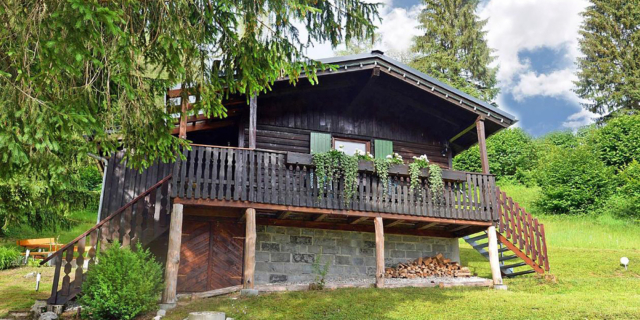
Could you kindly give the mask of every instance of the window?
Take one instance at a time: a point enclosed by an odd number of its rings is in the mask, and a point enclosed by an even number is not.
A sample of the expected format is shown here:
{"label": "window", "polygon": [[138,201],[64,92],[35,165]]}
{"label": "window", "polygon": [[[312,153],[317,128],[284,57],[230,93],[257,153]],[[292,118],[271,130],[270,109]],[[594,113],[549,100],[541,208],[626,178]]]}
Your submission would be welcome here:
{"label": "window", "polygon": [[342,150],[348,155],[355,155],[356,150],[360,150],[363,154],[369,152],[370,152],[370,141],[341,138],[332,138],[332,147],[335,149],[339,149],[342,145]]}

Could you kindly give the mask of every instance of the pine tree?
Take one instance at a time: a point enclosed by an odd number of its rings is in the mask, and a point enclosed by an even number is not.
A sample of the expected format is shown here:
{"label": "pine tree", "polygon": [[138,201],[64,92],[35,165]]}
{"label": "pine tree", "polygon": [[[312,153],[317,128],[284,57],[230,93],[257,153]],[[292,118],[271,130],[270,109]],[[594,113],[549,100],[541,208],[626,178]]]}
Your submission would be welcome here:
{"label": "pine tree", "polygon": [[498,93],[496,76],[497,68],[488,66],[495,59],[491,54],[493,50],[488,47],[483,29],[486,24],[486,20],[480,20],[475,13],[478,4],[478,0],[423,0],[425,7],[418,18],[424,34],[415,38],[412,50],[416,52],[419,56],[410,64],[415,68],[451,85],[471,95],[487,101],[493,101]]}
{"label": "pine tree", "polygon": [[584,20],[580,33],[582,37],[579,43],[580,49],[584,56],[578,59],[578,79],[575,92],[588,102],[583,103],[584,108],[592,112],[603,114],[617,111],[630,110],[640,110],[640,0],[592,0],[592,4],[583,14]]}

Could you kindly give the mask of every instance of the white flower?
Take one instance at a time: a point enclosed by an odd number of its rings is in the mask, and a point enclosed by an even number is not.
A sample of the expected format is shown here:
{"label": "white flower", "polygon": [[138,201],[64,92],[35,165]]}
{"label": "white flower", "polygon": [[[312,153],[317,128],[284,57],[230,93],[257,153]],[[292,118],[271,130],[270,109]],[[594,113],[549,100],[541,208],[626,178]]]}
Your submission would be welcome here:
{"label": "white flower", "polygon": [[386,157],[387,159],[391,159],[392,157],[392,155],[387,155]]}
{"label": "white flower", "polygon": [[344,145],[339,145],[338,147],[339,149],[343,149],[344,147]]}

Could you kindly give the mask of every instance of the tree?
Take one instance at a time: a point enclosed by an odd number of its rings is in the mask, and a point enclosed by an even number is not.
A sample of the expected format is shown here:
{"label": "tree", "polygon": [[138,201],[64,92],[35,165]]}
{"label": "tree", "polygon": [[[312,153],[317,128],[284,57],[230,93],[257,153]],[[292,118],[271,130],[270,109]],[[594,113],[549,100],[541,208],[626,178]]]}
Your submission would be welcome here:
{"label": "tree", "polygon": [[578,59],[578,79],[575,83],[576,87],[575,92],[588,102],[583,103],[583,107],[592,112],[602,114],[624,110],[640,110],[640,28],[640,3],[636,1],[628,1],[592,0],[592,5],[583,13],[584,19],[580,32],[579,46],[583,56]]}
{"label": "tree", "polygon": [[486,24],[486,20],[480,20],[475,13],[478,4],[478,0],[423,0],[425,7],[418,17],[424,34],[415,38],[412,49],[419,55],[411,64],[411,66],[471,95],[487,101],[493,101],[499,92],[496,78],[497,68],[488,66],[495,58],[491,55],[492,51],[488,46],[484,37],[486,32],[482,30]]}
{"label": "tree", "polygon": [[[498,179],[511,178],[521,182],[526,182],[530,171],[535,167],[538,156],[537,146],[530,136],[526,132],[520,128],[512,128],[503,130],[487,139],[487,152],[491,173],[496,175]],[[453,161],[453,167],[457,170],[476,172],[482,172],[479,150],[478,146],[476,145],[456,155]]]}
{"label": "tree", "polygon": [[[306,57],[304,50],[315,41],[337,43],[371,36],[375,28],[371,20],[378,18],[377,5],[355,0],[273,0],[239,1],[228,0],[128,1],[71,0],[27,1],[8,0],[0,2],[0,179],[25,170],[41,177],[55,176],[70,158],[91,152],[108,154],[123,147],[130,165],[143,168],[158,160],[166,162],[173,160],[187,141],[171,136],[170,131],[172,124],[171,111],[162,104],[167,89],[179,84],[197,97],[188,113],[204,112],[207,116],[223,117],[227,114],[221,100],[233,94],[257,94],[269,90],[274,81],[285,74],[294,83],[303,72],[311,82],[316,82],[316,70],[328,67]],[[302,26],[308,35],[302,39],[298,26]]]}

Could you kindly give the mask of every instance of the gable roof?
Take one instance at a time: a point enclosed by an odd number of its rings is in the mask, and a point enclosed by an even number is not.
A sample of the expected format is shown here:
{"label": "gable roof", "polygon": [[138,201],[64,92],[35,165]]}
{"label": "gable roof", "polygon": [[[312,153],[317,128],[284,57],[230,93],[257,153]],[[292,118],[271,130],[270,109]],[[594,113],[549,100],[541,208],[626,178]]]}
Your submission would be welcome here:
{"label": "gable roof", "polygon": [[385,68],[388,73],[394,73],[402,76],[405,80],[414,82],[414,84],[426,90],[436,91],[441,94],[452,103],[468,108],[480,115],[499,123],[506,127],[518,122],[514,116],[503,110],[497,108],[486,102],[461,91],[446,84],[426,74],[406,65],[385,55],[380,50],[374,50],[370,53],[365,53],[354,55],[326,58],[317,60],[323,63],[335,65],[346,68],[356,66],[362,67],[373,64]]}

